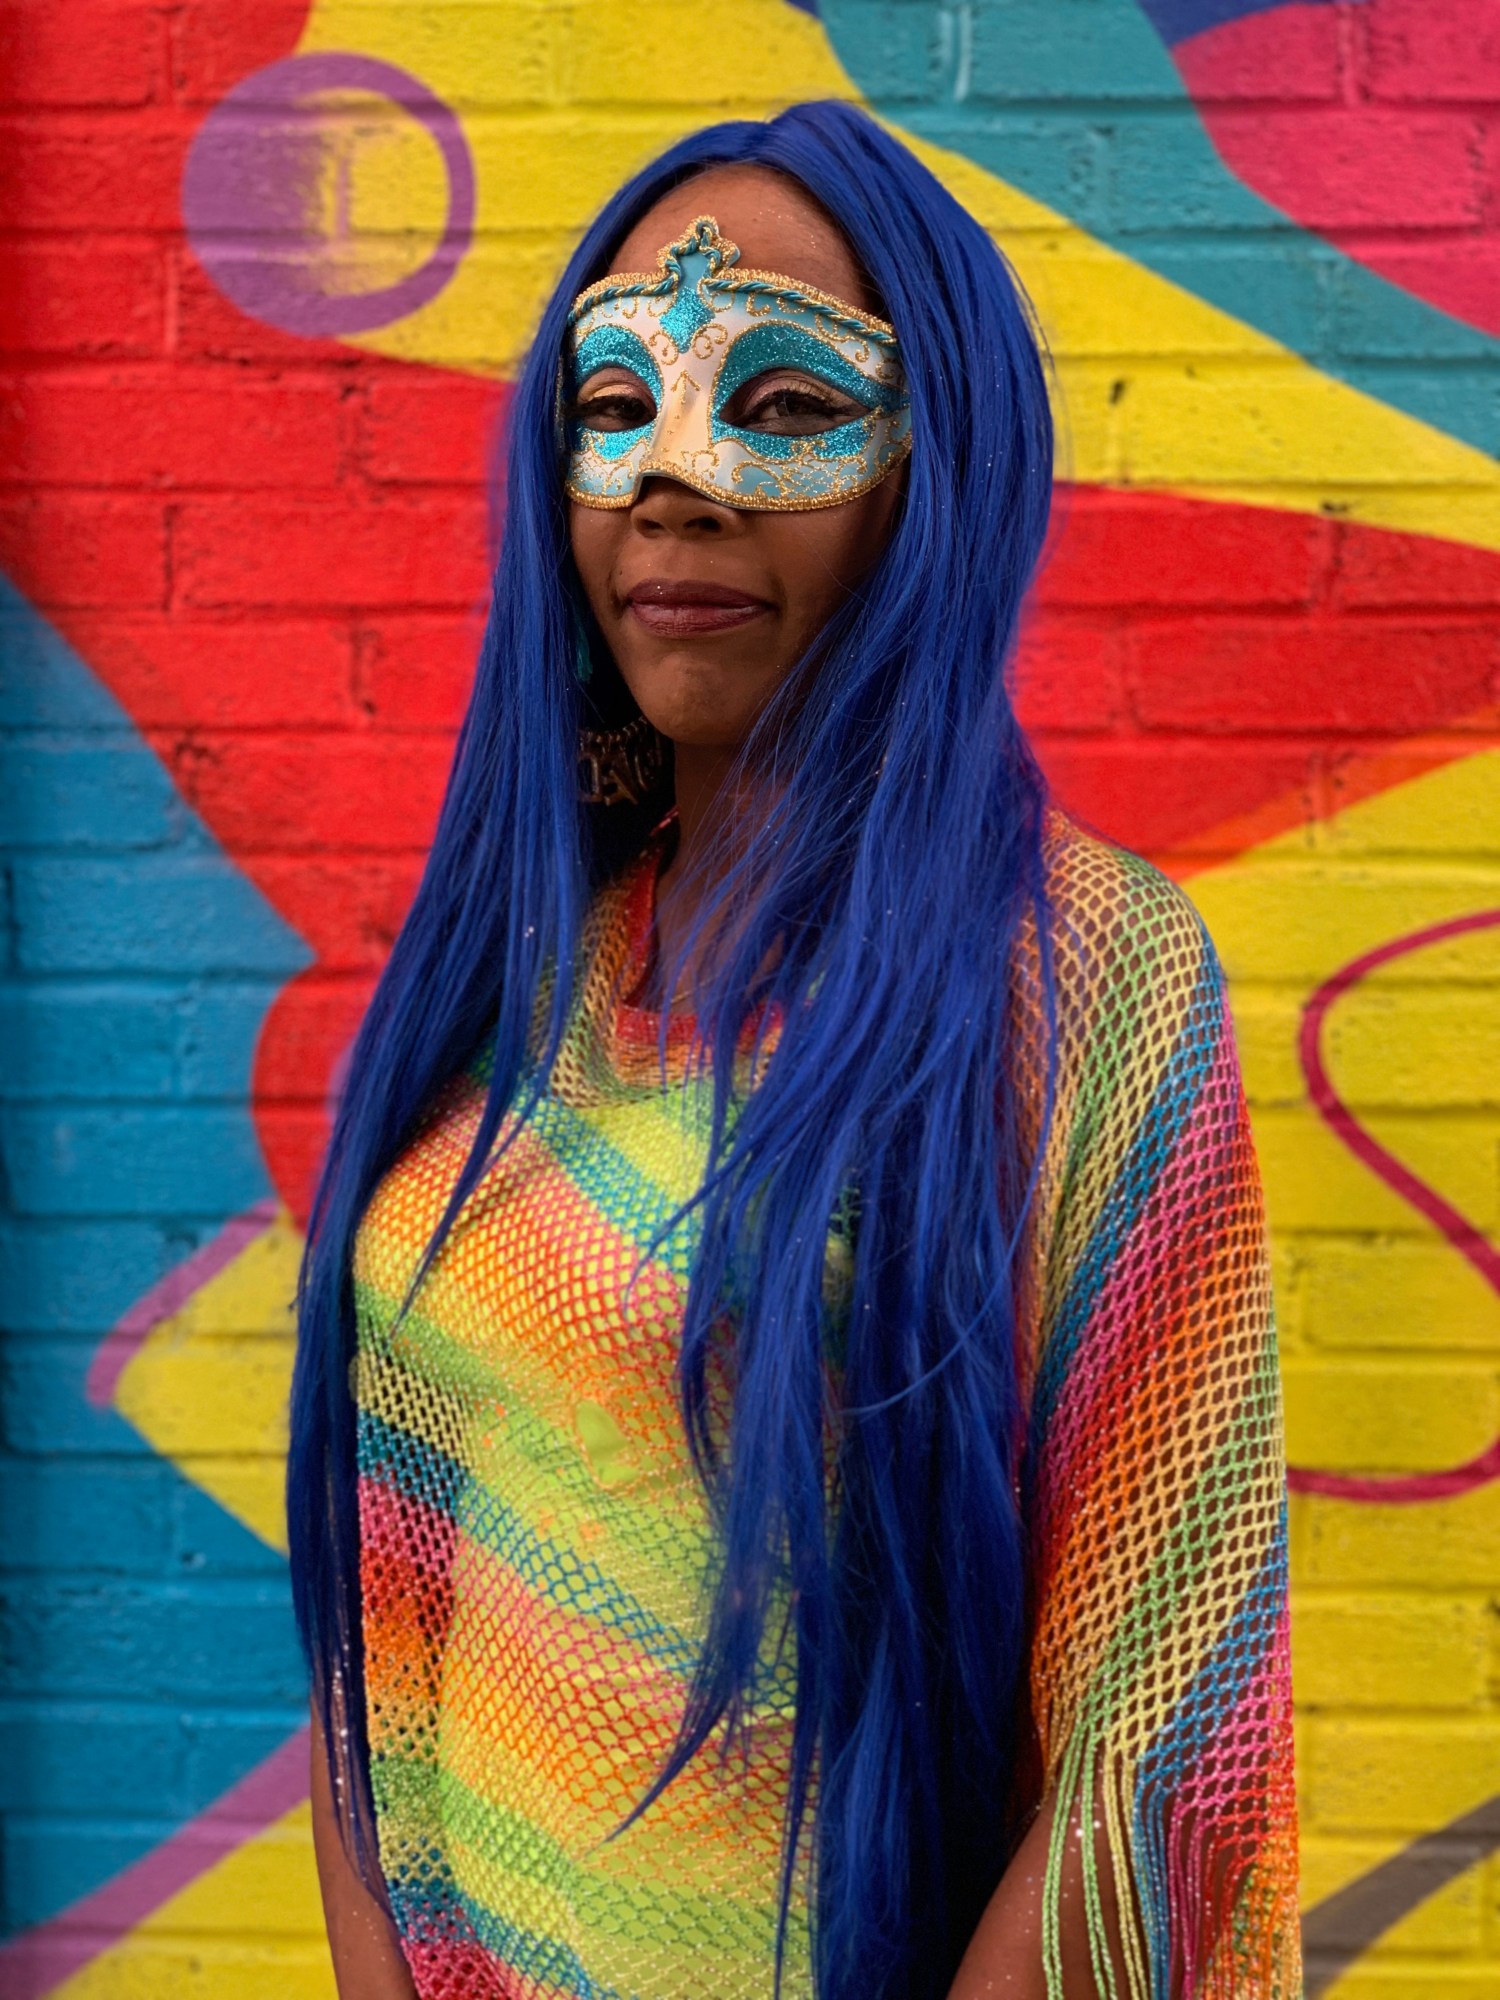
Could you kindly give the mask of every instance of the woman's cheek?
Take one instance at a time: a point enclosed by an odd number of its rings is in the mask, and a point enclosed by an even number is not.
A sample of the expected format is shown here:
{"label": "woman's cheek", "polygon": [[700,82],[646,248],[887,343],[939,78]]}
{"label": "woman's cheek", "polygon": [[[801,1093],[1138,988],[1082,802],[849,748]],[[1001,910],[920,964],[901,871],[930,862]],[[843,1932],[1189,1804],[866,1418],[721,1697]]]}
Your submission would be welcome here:
{"label": "woman's cheek", "polygon": [[623,510],[608,510],[586,507],[575,501],[569,503],[569,530],[572,555],[590,607],[602,628],[607,630],[613,615],[611,579],[618,556],[627,517]]}

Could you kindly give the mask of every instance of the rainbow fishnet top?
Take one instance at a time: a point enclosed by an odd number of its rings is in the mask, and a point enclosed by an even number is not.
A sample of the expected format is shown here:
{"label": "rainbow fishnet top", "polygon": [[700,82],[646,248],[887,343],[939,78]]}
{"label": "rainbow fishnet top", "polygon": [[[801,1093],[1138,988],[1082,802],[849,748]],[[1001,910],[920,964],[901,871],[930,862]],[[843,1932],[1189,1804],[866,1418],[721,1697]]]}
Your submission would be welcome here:
{"label": "rainbow fishnet top", "polygon": [[[701,1753],[644,1816],[611,1841],[672,1746],[698,1646],[713,1536],[678,1414],[675,1360],[690,1253],[681,1232],[628,1284],[655,1231],[696,1184],[703,1163],[702,1112],[675,1023],[663,1085],[655,1017],[626,1004],[649,954],[660,844],[652,844],[592,908],[580,1001],[539,1112],[471,1197],[405,1320],[396,1311],[464,1160],[484,1101],[482,1068],[456,1079],[375,1196],[356,1241],[361,1574],[371,1766],[383,1867],[418,1994],[434,2000],[769,2000],[791,1692],[767,1698],[743,1757]],[[1150,1963],[1129,1966],[1128,2000],[1160,2000],[1169,1963],[1187,2000],[1293,2000],[1300,1993],[1281,1414],[1261,1200],[1220,973],[1192,905],[1153,869],[1053,818],[1049,837],[1050,925],[1060,1002],[1058,1087],[1029,1241],[1022,1337],[1030,1416],[1025,1474],[1032,1604],[1029,1684],[1045,1782],[1101,1805],[1115,1875],[1133,1885]],[[1042,1028],[1034,935],[1013,966],[1023,1088],[1041,1102]],[[783,1992],[810,1995],[805,1905],[794,1903]],[[1049,1990],[1058,1994],[1059,1841],[1044,1894]]]}

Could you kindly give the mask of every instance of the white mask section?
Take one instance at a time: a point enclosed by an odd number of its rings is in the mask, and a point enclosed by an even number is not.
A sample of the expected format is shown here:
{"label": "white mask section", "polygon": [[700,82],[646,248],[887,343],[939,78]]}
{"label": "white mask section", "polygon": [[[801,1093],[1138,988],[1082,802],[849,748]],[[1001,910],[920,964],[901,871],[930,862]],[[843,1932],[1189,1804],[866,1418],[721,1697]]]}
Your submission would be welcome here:
{"label": "white mask section", "polygon": [[699,217],[685,234],[660,252],[657,273],[615,276],[588,288],[573,305],[565,338],[562,387],[568,497],[590,507],[624,508],[650,474],[670,477],[730,506],[754,510],[802,510],[839,505],[878,484],[911,449],[910,406],[895,333],[887,323],[778,274],[738,269],[739,248],[721,236],[713,217]]}

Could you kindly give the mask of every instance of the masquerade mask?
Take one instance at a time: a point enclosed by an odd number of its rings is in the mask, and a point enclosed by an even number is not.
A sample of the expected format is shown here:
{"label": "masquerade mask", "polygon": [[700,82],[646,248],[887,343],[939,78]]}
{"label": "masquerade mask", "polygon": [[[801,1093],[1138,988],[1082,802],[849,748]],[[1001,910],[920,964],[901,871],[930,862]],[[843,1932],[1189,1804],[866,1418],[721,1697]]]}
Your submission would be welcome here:
{"label": "masquerade mask", "polygon": [[875,486],[910,450],[910,410],[895,332],[888,324],[779,274],[737,270],[739,251],[710,217],[699,217],[688,232],[659,252],[657,272],[610,277],[583,291],[570,312],[562,357],[567,495],[588,507],[625,508],[646,476],[662,473],[730,506],[754,510],[803,510],[840,504]]}

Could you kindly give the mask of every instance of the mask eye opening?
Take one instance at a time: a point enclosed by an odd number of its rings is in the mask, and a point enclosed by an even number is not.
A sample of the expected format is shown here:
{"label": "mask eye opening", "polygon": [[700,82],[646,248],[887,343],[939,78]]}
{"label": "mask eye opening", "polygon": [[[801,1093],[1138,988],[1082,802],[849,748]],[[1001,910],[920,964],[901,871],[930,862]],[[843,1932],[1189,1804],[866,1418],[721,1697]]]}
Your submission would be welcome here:
{"label": "mask eye opening", "polygon": [[876,406],[810,368],[773,364],[740,384],[723,403],[717,417],[720,423],[728,428],[791,436],[820,436],[870,417]]}
{"label": "mask eye opening", "polygon": [[591,372],[564,405],[567,422],[601,435],[615,435],[646,430],[655,423],[659,412],[657,399],[650,386],[638,374],[620,364],[612,363]]}

